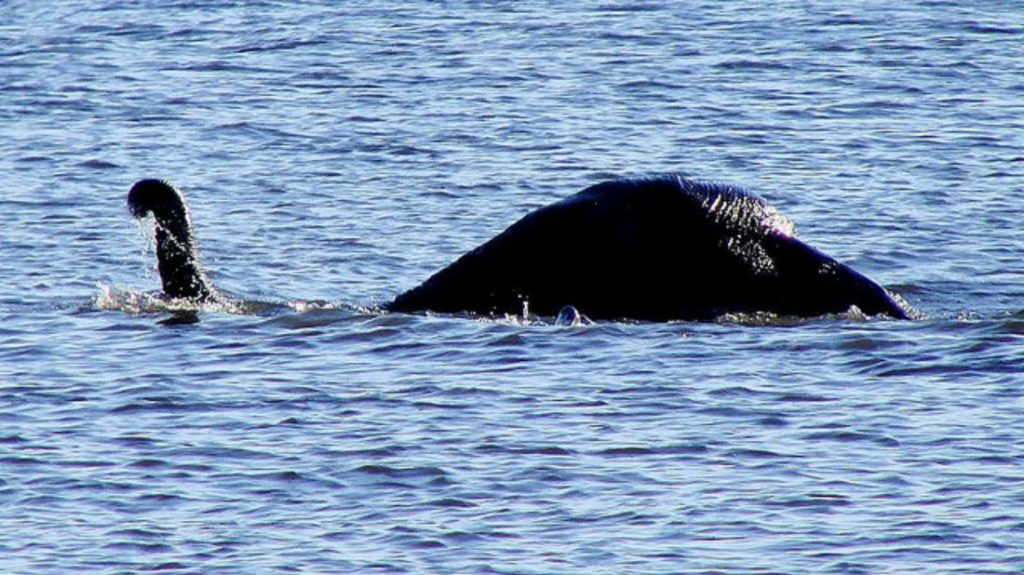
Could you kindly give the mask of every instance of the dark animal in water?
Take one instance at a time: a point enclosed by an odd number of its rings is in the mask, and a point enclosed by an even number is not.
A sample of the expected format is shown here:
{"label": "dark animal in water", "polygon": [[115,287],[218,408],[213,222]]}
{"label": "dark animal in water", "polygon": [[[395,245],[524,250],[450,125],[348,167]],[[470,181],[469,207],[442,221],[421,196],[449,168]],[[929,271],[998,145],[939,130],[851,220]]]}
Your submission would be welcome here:
{"label": "dark animal in water", "polygon": [[[392,312],[468,312],[485,315],[520,314],[527,304],[531,313],[554,317],[568,305],[594,319],[679,320],[710,320],[726,314],[770,313],[782,316],[810,317],[849,311],[855,307],[865,314],[907,319],[913,312],[872,280],[796,238],[792,223],[759,196],[731,186],[698,182],[674,175],[603,182],[524,216],[517,223],[382,307]],[[157,257],[166,295],[204,301],[217,296],[198,263],[188,210],[180,193],[164,181],[143,179],[132,187],[127,200],[132,213],[140,217],[152,212],[156,221]]]}
{"label": "dark animal in water", "polygon": [[177,189],[161,180],[148,179],[137,182],[129,191],[127,202],[130,211],[137,218],[145,217],[151,213],[155,221],[155,233],[158,268],[165,294],[172,298],[181,298],[202,301],[215,297],[216,293],[200,266],[191,221],[191,216],[183,196]]}

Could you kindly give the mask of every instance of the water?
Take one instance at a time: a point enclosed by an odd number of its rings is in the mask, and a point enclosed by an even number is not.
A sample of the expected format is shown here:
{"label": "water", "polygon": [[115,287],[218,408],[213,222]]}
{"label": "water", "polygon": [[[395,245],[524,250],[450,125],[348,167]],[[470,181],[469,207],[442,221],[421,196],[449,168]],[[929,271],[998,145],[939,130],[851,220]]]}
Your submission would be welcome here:
{"label": "water", "polygon": [[[550,2],[219,3],[7,2],[0,25],[0,319],[0,573],[841,573],[1020,573],[1024,568],[1024,262],[1024,14],[1017,2]],[[560,327],[541,322],[377,314],[367,309],[410,287],[536,207],[610,177],[670,170],[757,190],[796,222],[803,238],[900,293],[928,318],[913,322],[829,318],[798,323],[624,324]],[[145,236],[123,206],[128,186],[142,177],[167,177],[187,191],[206,264],[217,286],[263,308],[200,311],[198,323],[175,323],[146,297],[159,286]]]}

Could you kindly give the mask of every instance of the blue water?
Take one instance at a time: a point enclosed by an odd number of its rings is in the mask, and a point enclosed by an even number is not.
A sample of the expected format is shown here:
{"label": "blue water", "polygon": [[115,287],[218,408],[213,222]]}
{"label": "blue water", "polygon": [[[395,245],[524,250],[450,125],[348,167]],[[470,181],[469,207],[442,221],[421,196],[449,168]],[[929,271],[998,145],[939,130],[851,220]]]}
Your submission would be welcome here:
{"label": "blue water", "polygon": [[[1024,10],[1018,2],[547,2],[15,2],[4,2],[0,33],[0,573],[144,573],[857,574],[906,573],[1016,574],[1024,572]],[[891,288],[927,315],[916,322],[831,318],[807,321],[552,326],[549,322],[375,313],[370,308],[413,285],[533,209],[609,177],[668,171],[744,186],[766,197],[797,223],[802,238]],[[190,198],[204,261],[218,287],[252,304],[245,309],[202,309],[197,324],[167,324],[147,234],[124,209],[127,188],[140,177],[169,178]]]}

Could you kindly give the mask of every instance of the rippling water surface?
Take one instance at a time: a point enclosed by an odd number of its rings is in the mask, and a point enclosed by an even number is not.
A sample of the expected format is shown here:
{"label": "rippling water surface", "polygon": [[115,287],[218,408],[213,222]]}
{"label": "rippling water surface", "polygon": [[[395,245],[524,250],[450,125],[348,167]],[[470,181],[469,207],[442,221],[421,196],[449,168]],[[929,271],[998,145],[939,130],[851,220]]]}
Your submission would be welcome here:
{"label": "rippling water surface", "polygon": [[[0,571],[7,573],[840,573],[1019,573],[1024,571],[1024,77],[1024,12],[1016,2],[390,2],[6,2],[0,27],[0,458]],[[892,288],[928,316],[917,322],[828,318],[803,322],[552,325],[548,322],[374,313],[371,307],[410,287],[536,207],[609,177],[668,171],[737,184],[761,193],[797,222],[803,238]],[[147,235],[126,213],[125,191],[142,176],[168,178],[187,191],[207,266],[218,285],[249,303],[246,309],[203,309],[194,323],[178,322],[149,295],[159,288]]]}

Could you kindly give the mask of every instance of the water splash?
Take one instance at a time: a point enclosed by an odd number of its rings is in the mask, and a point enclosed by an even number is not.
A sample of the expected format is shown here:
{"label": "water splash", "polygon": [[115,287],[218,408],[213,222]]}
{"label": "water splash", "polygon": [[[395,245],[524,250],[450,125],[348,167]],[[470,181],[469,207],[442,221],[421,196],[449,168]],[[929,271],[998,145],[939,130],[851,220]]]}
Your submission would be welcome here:
{"label": "water splash", "polygon": [[94,309],[108,311],[118,311],[134,315],[170,313],[175,314],[204,312],[237,315],[262,316],[291,312],[305,313],[329,309],[341,309],[349,306],[339,303],[297,300],[286,302],[247,299],[225,296],[212,300],[198,302],[192,299],[178,298],[169,298],[160,292],[152,292],[120,287],[100,282],[98,285],[99,293],[94,296],[91,303]]}

